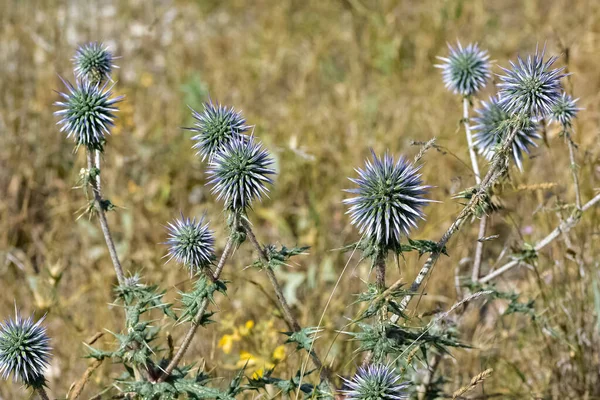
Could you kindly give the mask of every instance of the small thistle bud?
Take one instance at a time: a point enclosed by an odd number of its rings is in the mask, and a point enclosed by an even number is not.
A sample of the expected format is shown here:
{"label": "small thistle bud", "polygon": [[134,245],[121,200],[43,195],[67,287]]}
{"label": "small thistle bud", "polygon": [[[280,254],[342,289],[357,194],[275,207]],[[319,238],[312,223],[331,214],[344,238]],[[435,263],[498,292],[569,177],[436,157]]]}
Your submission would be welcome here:
{"label": "small thistle bud", "polygon": [[488,102],[482,101],[482,107],[476,110],[477,115],[473,119],[475,124],[472,128],[475,132],[473,136],[473,144],[477,148],[479,153],[484,156],[487,160],[491,160],[497,150],[501,145],[505,137],[511,133],[517,123],[517,132],[511,145],[513,158],[519,170],[522,170],[522,165],[523,153],[530,154],[530,147],[538,147],[534,140],[542,138],[537,131],[537,124],[533,118],[526,117],[519,121],[512,121],[508,112],[504,110],[498,97],[491,97]]}
{"label": "small thistle bud", "polygon": [[436,57],[445,63],[434,67],[442,69],[443,79],[447,88],[456,94],[460,94],[464,96],[471,96],[483,88],[490,77],[490,66],[488,53],[484,50],[480,50],[477,43],[470,44],[464,48],[458,41],[456,50],[448,43],[450,54],[448,58],[442,57]]}
{"label": "small thistle bud", "polygon": [[72,60],[75,67],[74,71],[77,78],[83,81],[88,81],[92,84],[99,84],[106,80],[110,80],[111,76],[112,68],[119,68],[113,62],[114,58],[112,53],[102,43],[90,42],[78,48]]}
{"label": "small thistle bud", "polygon": [[344,384],[344,389],[340,392],[348,399],[371,400],[385,400],[408,399],[408,394],[406,391],[409,385],[407,382],[399,383],[400,377],[393,368],[387,366],[382,364],[376,365],[372,364],[364,368],[360,366],[354,377],[350,380],[343,378]]}
{"label": "small thistle bud", "polygon": [[232,107],[228,108],[220,104],[216,104],[211,101],[204,103],[204,111],[199,113],[191,108],[193,116],[196,121],[194,127],[185,129],[199,133],[191,138],[196,142],[192,148],[197,149],[203,160],[212,158],[215,153],[221,149],[232,140],[242,136],[249,128],[245,124],[246,120],[242,116],[241,112],[236,112]]}
{"label": "small thistle bud", "polygon": [[23,320],[15,308],[15,319],[9,319],[0,323],[0,369],[3,379],[7,379],[11,373],[15,382],[19,378],[25,385],[39,388],[45,384],[44,371],[48,365],[51,357],[48,337],[46,333],[46,329],[42,324],[45,318],[43,317],[34,323],[32,317]]}
{"label": "small thistle bud", "polygon": [[189,270],[192,275],[211,265],[215,258],[214,251],[214,246],[215,242],[213,233],[209,228],[208,223],[204,224],[204,217],[199,220],[186,218],[182,214],[180,218],[168,224],[169,237],[166,243],[169,247],[167,256],[169,257],[168,261],[174,259],[185,266]]}
{"label": "small thistle bud", "polygon": [[416,226],[416,220],[425,218],[421,208],[431,200],[423,198],[430,187],[424,185],[418,172],[419,168],[412,165],[402,156],[395,163],[393,157],[387,153],[381,160],[373,152],[373,161],[366,161],[365,169],[356,169],[360,178],[350,180],[358,185],[358,188],[345,190],[358,196],[343,201],[350,206],[347,213],[351,215],[351,223],[359,228],[360,233],[365,235],[367,239],[377,245],[389,249],[397,249],[400,245],[401,236],[409,234],[411,228]]}
{"label": "small thistle bud", "polygon": [[557,58],[553,56],[544,62],[545,48],[540,54],[537,48],[535,54],[528,56],[526,60],[518,56],[518,63],[510,62],[511,70],[501,67],[505,74],[500,76],[502,83],[499,84],[499,95],[502,107],[510,114],[528,114],[535,117],[543,117],[549,114],[559,100],[562,93],[560,79],[566,75],[561,73],[563,68],[552,69],[550,68]]}
{"label": "small thistle bud", "polygon": [[55,102],[54,105],[63,108],[53,113],[62,118],[58,123],[61,127],[60,132],[67,131],[67,137],[73,137],[77,145],[83,145],[91,149],[102,150],[106,135],[110,134],[109,128],[114,126],[115,112],[119,110],[113,106],[122,100],[123,96],[111,98],[111,89],[105,86],[94,85],[87,81],[77,81],[75,86],[60,78],[67,87],[68,93],[59,92],[60,96],[64,98],[64,101]]}
{"label": "small thistle bud", "polygon": [[572,121],[577,115],[578,111],[582,110],[581,108],[577,108],[576,103],[579,99],[574,99],[569,95],[564,92],[555,105],[552,107],[550,115],[550,122],[557,122],[561,124],[564,128],[571,127]]}
{"label": "small thistle bud", "polygon": [[225,207],[232,211],[243,211],[250,206],[254,199],[260,199],[263,194],[267,195],[269,190],[266,184],[272,184],[273,182],[269,175],[273,175],[275,171],[269,167],[274,163],[267,150],[263,149],[260,142],[255,142],[252,136],[246,138],[239,136],[225,145],[221,151],[215,154],[209,165],[208,172],[210,179],[209,183],[213,185],[212,192],[217,195],[219,200],[224,199]]}

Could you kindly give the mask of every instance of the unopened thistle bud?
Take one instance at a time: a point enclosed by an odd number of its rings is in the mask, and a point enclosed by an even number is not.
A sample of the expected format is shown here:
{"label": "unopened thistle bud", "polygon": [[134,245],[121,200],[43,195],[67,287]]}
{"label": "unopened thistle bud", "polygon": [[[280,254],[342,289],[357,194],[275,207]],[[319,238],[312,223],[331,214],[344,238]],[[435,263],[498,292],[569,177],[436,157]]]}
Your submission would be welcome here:
{"label": "unopened thistle bud", "polygon": [[207,158],[210,160],[213,156],[231,141],[240,137],[243,137],[243,133],[247,131],[249,127],[245,125],[246,120],[242,116],[241,112],[237,112],[231,107],[226,107],[220,104],[216,104],[211,101],[204,103],[204,111],[200,113],[192,109],[192,113],[195,120],[194,127],[185,128],[198,134],[191,138],[195,143],[192,148],[197,149],[203,160]]}
{"label": "unopened thistle bud", "polygon": [[210,179],[209,183],[213,185],[212,192],[216,194],[218,199],[224,199],[226,209],[233,211],[243,211],[250,206],[255,199],[261,199],[262,195],[267,195],[269,190],[267,185],[274,183],[270,177],[276,172],[271,168],[273,160],[267,150],[263,149],[261,143],[256,141],[251,137],[237,137],[224,146],[222,150],[215,154],[209,165],[208,172]]}
{"label": "unopened thistle bud", "polygon": [[67,81],[63,80],[69,92],[60,92],[59,95],[65,100],[54,103],[62,109],[53,113],[62,118],[58,123],[61,127],[60,132],[67,131],[67,137],[72,137],[78,146],[83,145],[91,149],[102,150],[106,135],[110,134],[110,128],[114,126],[115,112],[119,110],[114,105],[122,100],[123,96],[112,98],[111,88],[107,88],[106,84],[101,87],[88,81],[77,81],[75,87]]}
{"label": "unopened thistle bud", "polygon": [[432,201],[424,198],[431,186],[424,185],[418,172],[419,168],[412,165],[405,158],[401,157],[395,162],[392,156],[387,152],[381,160],[373,152],[373,161],[367,161],[364,169],[356,169],[359,176],[357,179],[349,178],[359,187],[345,191],[358,196],[343,201],[350,206],[348,212],[351,216],[351,223],[359,228],[360,233],[377,246],[388,249],[395,249],[399,248],[402,235],[408,236],[411,229],[417,226],[417,220],[424,219],[423,206]]}
{"label": "unopened thistle bud", "polygon": [[48,337],[46,333],[46,328],[42,324],[45,318],[43,317],[34,323],[32,317],[23,319],[15,309],[15,319],[10,318],[0,323],[0,373],[5,380],[12,374],[14,381],[21,380],[25,385],[37,388],[42,387],[45,383],[44,372],[48,365],[51,357]]}
{"label": "unopened thistle bud", "polygon": [[208,223],[204,224],[204,218],[198,220],[182,217],[168,224],[169,237],[166,243],[168,246],[168,261],[173,259],[182,264],[189,270],[192,275],[211,265],[215,258],[214,251],[214,246],[215,242],[213,233],[209,228]]}
{"label": "unopened thistle bud", "polygon": [[449,43],[448,46],[450,53],[448,57],[437,57],[445,63],[434,66],[443,70],[442,71],[445,86],[456,94],[460,94],[464,96],[471,96],[483,88],[490,77],[490,66],[488,53],[484,50],[480,50],[477,43],[468,44],[464,49],[459,41],[454,49]]}
{"label": "unopened thistle bud", "polygon": [[78,48],[73,58],[73,62],[75,67],[74,71],[77,79],[88,81],[93,84],[100,84],[107,80],[111,80],[112,68],[119,68],[113,62],[114,58],[112,53],[102,43],[90,42]]}

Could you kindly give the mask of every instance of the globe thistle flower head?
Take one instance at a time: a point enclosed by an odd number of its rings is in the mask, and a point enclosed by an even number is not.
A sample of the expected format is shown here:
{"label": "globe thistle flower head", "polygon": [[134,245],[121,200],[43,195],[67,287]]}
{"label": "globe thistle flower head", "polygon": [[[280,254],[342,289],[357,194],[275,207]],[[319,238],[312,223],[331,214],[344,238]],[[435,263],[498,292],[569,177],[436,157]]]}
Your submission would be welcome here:
{"label": "globe thistle flower head", "polygon": [[347,213],[351,215],[351,223],[359,228],[360,233],[364,235],[366,239],[378,246],[389,249],[398,249],[402,235],[409,235],[410,229],[417,226],[416,222],[420,219],[424,219],[422,208],[425,204],[432,201],[425,198],[430,186],[424,185],[418,172],[419,168],[412,165],[404,157],[400,157],[396,162],[390,154],[386,153],[383,158],[378,158],[373,152],[373,161],[367,160],[364,169],[356,169],[359,176],[357,179],[349,178],[358,188],[345,190],[357,196],[343,201],[350,206]]}
{"label": "globe thistle flower head", "polygon": [[473,43],[463,48],[459,41],[454,49],[449,43],[448,46],[450,53],[448,57],[437,57],[444,63],[434,67],[442,69],[443,79],[447,88],[456,94],[460,94],[464,96],[471,96],[483,88],[490,77],[490,67],[489,56],[486,50],[480,50],[477,43]]}
{"label": "globe thistle flower head", "polygon": [[81,80],[86,80],[93,84],[99,84],[106,80],[111,80],[111,73],[113,68],[119,68],[112,63],[115,58],[108,48],[101,43],[95,42],[90,42],[78,48],[72,60],[75,67],[74,71],[77,78]]}
{"label": "globe thistle flower head", "polygon": [[46,333],[46,329],[42,324],[45,318],[43,317],[34,323],[32,317],[25,319],[20,316],[19,312],[15,308],[15,319],[10,318],[0,323],[0,373],[5,380],[12,374],[14,381],[20,380],[28,386],[39,387],[45,385],[44,371],[48,365],[51,357],[48,337]]}
{"label": "globe thistle flower head", "polygon": [[407,382],[399,383],[400,377],[394,369],[383,364],[372,364],[365,367],[359,367],[357,372],[352,379],[347,379],[343,378],[345,390],[340,391],[342,395],[346,396],[347,399],[372,400],[385,400],[408,399],[407,389],[409,385]]}
{"label": "globe thistle flower head", "polygon": [[225,203],[225,207],[231,211],[242,212],[251,205],[256,198],[260,200],[263,195],[268,196],[268,184],[274,184],[270,176],[276,173],[271,167],[273,160],[267,150],[263,149],[261,143],[255,141],[253,136],[246,137],[238,136],[226,144],[223,149],[214,155],[208,167],[209,183],[213,185],[212,192],[217,195],[218,200],[223,199]]}
{"label": "globe thistle flower head", "polygon": [[114,105],[122,100],[124,96],[112,97],[111,88],[107,88],[106,84],[101,87],[97,84],[93,84],[88,81],[77,81],[75,86],[61,78],[68,90],[58,94],[64,99],[53,104],[60,107],[59,111],[53,113],[62,119],[57,124],[61,126],[60,132],[67,132],[67,137],[72,137],[78,146],[83,145],[91,149],[102,150],[106,135],[110,134],[110,128],[114,126],[115,112],[119,110]]}
{"label": "globe thistle flower head", "polygon": [[562,91],[560,79],[566,75],[562,73],[563,68],[551,68],[557,58],[553,56],[544,62],[545,49],[539,52],[537,48],[535,54],[529,56],[524,60],[519,55],[517,63],[510,61],[511,69],[501,67],[506,75],[500,75],[499,94],[502,106],[510,114],[529,114],[535,117],[543,117],[549,114],[559,100]]}
{"label": "globe thistle flower head", "polygon": [[509,113],[502,107],[501,100],[497,97],[491,97],[488,102],[482,101],[482,107],[476,110],[476,116],[472,118],[475,124],[472,128],[474,132],[473,137],[473,143],[479,153],[489,160],[491,160],[497,150],[501,145],[505,137],[511,133],[513,129],[518,129],[511,145],[512,155],[514,161],[521,172],[523,167],[522,162],[523,154],[529,154],[532,147],[537,147],[535,140],[542,139],[537,130],[537,124],[533,118],[527,116],[520,119],[513,119]]}
{"label": "globe thistle flower head", "polygon": [[185,266],[189,270],[192,275],[211,265],[215,258],[214,251],[215,240],[212,232],[209,228],[208,223],[204,223],[204,217],[198,220],[186,218],[182,214],[181,217],[168,224],[168,239],[166,243],[168,246],[168,254],[164,257],[169,257],[168,261],[174,259]]}
{"label": "globe thistle flower head", "polygon": [[565,128],[570,127],[574,118],[575,118],[578,112],[583,109],[577,108],[576,103],[579,99],[574,99],[569,95],[564,92],[555,105],[552,107],[550,115],[550,121],[559,123]]}
{"label": "globe thistle flower head", "polygon": [[207,158],[210,160],[220,149],[232,140],[239,137],[250,128],[245,125],[246,120],[242,116],[241,112],[236,112],[233,107],[227,107],[220,104],[215,104],[210,100],[204,104],[204,111],[200,113],[191,108],[195,122],[194,127],[187,129],[198,133],[192,139],[195,143],[192,148],[197,149],[203,160]]}

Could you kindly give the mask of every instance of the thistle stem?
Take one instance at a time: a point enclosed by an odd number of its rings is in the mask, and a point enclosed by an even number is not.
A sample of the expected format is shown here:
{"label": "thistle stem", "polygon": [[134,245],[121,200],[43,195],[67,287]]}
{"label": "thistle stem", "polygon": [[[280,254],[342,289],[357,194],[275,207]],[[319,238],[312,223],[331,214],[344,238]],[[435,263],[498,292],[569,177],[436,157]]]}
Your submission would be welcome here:
{"label": "thistle stem", "polygon": [[[383,293],[386,289],[385,279],[386,275],[386,253],[382,251],[381,253],[377,255],[375,262],[376,278],[376,285],[379,293]],[[380,322],[383,323],[387,318],[387,308],[384,304],[379,315]]]}
{"label": "thistle stem", "polygon": [[475,177],[476,183],[479,185],[481,182],[481,178],[476,155],[473,143],[469,121],[469,98],[464,96],[463,101],[463,122],[465,130],[472,167]]}
{"label": "thistle stem", "polygon": [[[474,172],[477,185],[481,185],[481,177],[473,142],[470,125],[469,108],[469,99],[465,96],[463,99],[463,122],[467,139],[469,151],[472,167]],[[479,277],[483,254],[484,243],[479,240],[476,244],[475,254],[472,272],[472,280],[476,282]],[[487,215],[484,214],[480,220],[479,233],[478,238],[484,237],[487,225]]]}
{"label": "thistle stem", "polygon": [[[507,154],[517,133],[517,129],[513,129],[505,138],[500,150],[496,152],[489,170],[481,182],[477,190],[470,200],[440,239],[437,244],[437,249],[431,253],[411,285],[409,291],[414,292],[418,291],[421,285],[439,258],[445,246],[450,239],[460,228],[465,220],[473,213],[473,209],[477,204],[483,200],[488,189],[500,178],[507,167]],[[405,310],[413,296],[408,294],[403,299],[399,307],[401,311]],[[394,322],[399,318],[395,315],[392,321]],[[397,282],[391,286],[396,286]]]}
{"label": "thistle stem", "polygon": [[[537,243],[533,248],[536,252],[541,250],[559,237],[562,233],[566,233],[576,226],[580,220],[583,213],[600,202],[600,194],[598,194],[584,205],[581,209],[581,211],[570,217],[558,226],[549,234]],[[516,266],[522,264],[517,260],[513,260],[505,264],[496,270],[481,278],[478,282],[486,283],[496,278]]]}
{"label": "thistle stem", "polygon": [[[157,381],[158,382],[163,382],[172,372],[176,368],[188,349],[193,339],[208,306],[209,300],[208,298],[204,298],[196,314],[193,319],[190,327],[183,340],[179,349]],[[233,244],[233,240],[230,234],[218,264],[213,279],[217,280],[220,276],[225,264],[226,259],[228,258],[234,248]]]}
{"label": "thistle stem", "polygon": [[575,194],[576,198],[576,206],[578,210],[581,210],[582,205],[581,201],[579,181],[577,171],[578,166],[575,161],[575,144],[574,144],[570,134],[565,130],[566,138],[568,146],[569,151],[570,163],[574,185]]}
{"label": "thistle stem", "polygon": [[[289,328],[295,332],[301,331],[301,327],[291,310],[291,308],[284,296],[282,288],[275,275],[273,270],[268,266],[269,260],[268,255],[263,247],[258,241],[249,223],[246,219],[242,219],[241,224],[245,231],[248,238],[258,253],[260,259],[265,265],[264,269],[270,282],[272,285],[279,303],[283,311],[284,318]],[[325,380],[329,385],[329,370],[325,367],[320,359],[314,351],[309,351],[309,354],[315,366],[320,372],[321,379]]]}
{"label": "thistle stem", "polygon": [[[96,178],[91,180],[92,191],[94,196],[94,202],[105,241],[118,279],[119,285],[123,285],[125,281],[123,270],[120,262],[108,224],[105,212],[102,205],[102,194],[99,174]],[[87,161],[89,173],[91,172],[94,167],[100,172],[100,161],[99,152],[96,150],[96,157],[95,161],[91,150],[87,149]]]}
{"label": "thistle stem", "polygon": [[37,387],[36,390],[41,400],[50,400],[49,397],[46,392],[44,388],[40,386],[41,387]]}

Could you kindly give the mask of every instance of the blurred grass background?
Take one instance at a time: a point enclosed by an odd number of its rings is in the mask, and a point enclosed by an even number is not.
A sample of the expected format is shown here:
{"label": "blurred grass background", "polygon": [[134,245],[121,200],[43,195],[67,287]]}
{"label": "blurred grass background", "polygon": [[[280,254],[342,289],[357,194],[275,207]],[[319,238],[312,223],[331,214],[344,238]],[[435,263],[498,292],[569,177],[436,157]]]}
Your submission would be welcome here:
{"label": "blurred grass background", "polygon": [[[447,54],[446,43],[478,41],[501,66],[543,43],[573,74],[565,85],[584,108],[575,125],[583,200],[591,198],[599,181],[600,2],[595,0],[419,1],[314,0],[200,1],[0,1],[0,280],[0,318],[11,315],[15,299],[23,313],[47,314],[55,357],[49,375],[50,393],[62,397],[88,364],[82,342],[105,329],[118,332],[122,323],[121,311],[111,304],[111,284],[117,283],[97,221],[78,217],[84,204],[83,192],[74,189],[85,152],[73,153],[73,144],[57,131],[52,105],[62,87],[58,74],[73,81],[71,59],[77,44],[102,40],[119,57],[115,91],[126,96],[107,147],[102,173],[105,195],[120,208],[108,216],[125,268],[167,289],[169,300],[190,286],[184,271],[175,264],[164,264],[165,223],[183,212],[189,216],[207,214],[223,246],[225,233],[221,208],[205,186],[204,166],[191,148],[190,133],[180,128],[193,124],[187,105],[199,109],[208,97],[242,110],[255,133],[276,156],[278,176],[270,199],[257,206],[251,217],[263,242],[311,246],[310,254],[279,273],[303,326],[316,326],[332,291],[332,302],[323,314],[326,331],[317,348],[322,355],[336,338],[327,358],[338,374],[351,373],[359,362],[345,336],[334,335],[356,312],[353,295],[363,290],[370,269],[353,259],[335,288],[349,255],[335,250],[358,239],[341,203],[348,180],[372,150],[412,156],[420,149],[410,143],[436,137],[441,149],[428,151],[422,171],[427,184],[436,185],[431,197],[443,202],[426,208],[427,218],[413,238],[437,240],[462,207],[451,195],[473,184],[461,122],[461,100],[445,90],[434,56]],[[455,351],[439,366],[449,394],[488,367],[495,371],[485,383],[485,393],[501,398],[599,399],[598,314],[593,302],[598,272],[598,210],[591,210],[570,235],[569,245],[557,241],[540,258],[536,270],[516,269],[498,280],[499,286],[520,292],[524,302],[531,299],[553,328],[550,332],[522,316],[499,317],[503,305],[476,307],[461,317],[462,339],[475,348]],[[260,272],[247,268],[254,256],[245,245],[226,269],[225,278],[232,281],[227,298],[219,299],[218,323],[199,333],[187,357],[223,377],[249,358],[252,370],[276,363],[281,374],[294,374],[300,356],[290,348],[274,348],[285,340],[270,288]],[[489,233],[501,236],[486,245],[484,271],[494,264],[500,253],[537,241],[551,231],[566,214],[555,207],[574,200],[566,146],[551,128],[522,173],[511,169],[510,179],[496,190],[503,209],[492,217]],[[466,227],[450,242],[450,255],[437,264],[416,314],[450,307],[456,300],[455,271],[469,277],[467,257],[473,254],[478,224]],[[423,260],[411,254],[390,269],[389,283],[399,278],[411,283]],[[105,363],[85,389],[88,397],[98,393],[119,371]],[[0,398],[9,399],[25,396],[18,384],[0,384]],[[178,344],[183,327],[168,327]],[[107,346],[110,340],[107,334],[96,345]],[[494,93],[490,83],[484,96]]]}

